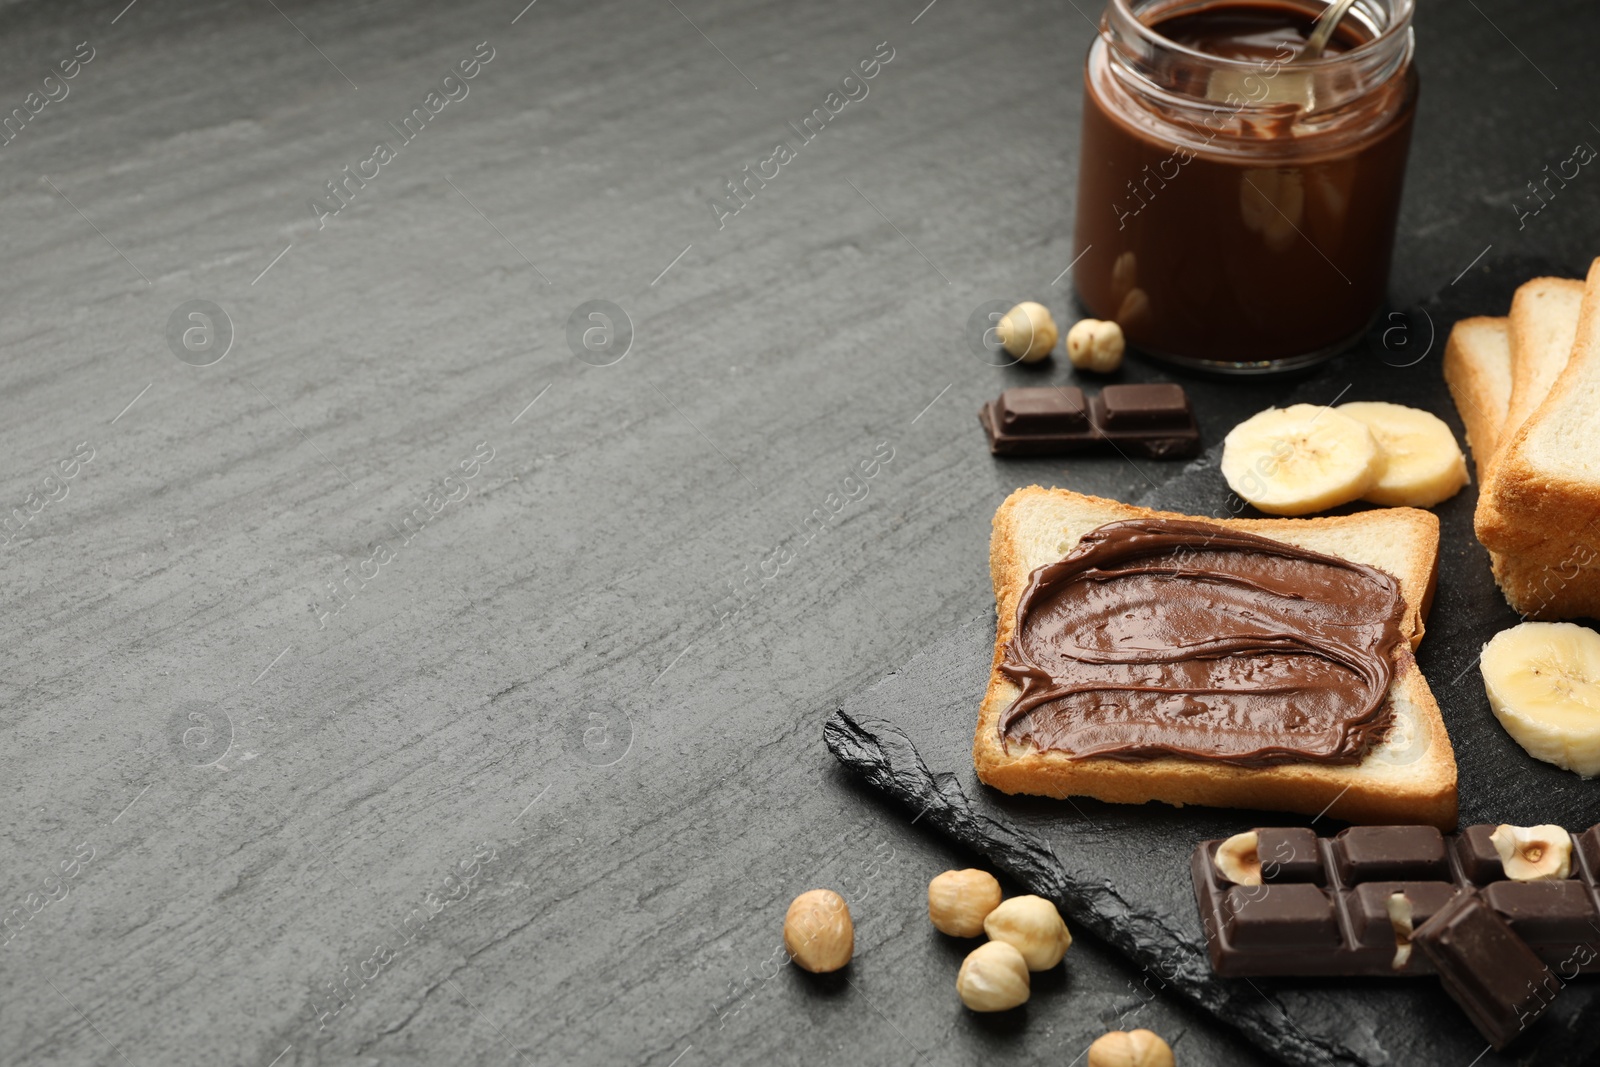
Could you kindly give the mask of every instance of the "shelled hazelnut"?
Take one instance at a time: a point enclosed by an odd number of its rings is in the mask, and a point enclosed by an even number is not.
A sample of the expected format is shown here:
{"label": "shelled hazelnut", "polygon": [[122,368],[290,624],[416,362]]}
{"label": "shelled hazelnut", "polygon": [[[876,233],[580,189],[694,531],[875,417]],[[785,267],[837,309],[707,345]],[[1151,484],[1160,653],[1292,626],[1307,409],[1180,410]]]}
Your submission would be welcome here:
{"label": "shelled hazelnut", "polygon": [[1014,946],[1002,941],[990,941],[975,948],[965,959],[958,974],[957,991],[966,1007],[977,1012],[1004,1011],[1026,1003],[1030,992],[1030,978],[1027,965],[1021,953]]}
{"label": "shelled hazelnut", "polygon": [[989,913],[983,924],[985,931],[992,940],[1013,945],[1024,958],[1029,969],[1035,971],[1048,969],[1060,963],[1071,942],[1071,936],[1055,905],[1041,896],[1027,895],[1006,900]]}
{"label": "shelled hazelnut", "polygon": [[1054,349],[1058,338],[1058,328],[1048,308],[1038,303],[1029,301],[1015,306],[1002,317],[996,328],[996,335],[1005,351],[1025,362],[1035,362],[1044,358]]}
{"label": "shelled hazelnut", "polygon": [[1218,846],[1213,862],[1219,873],[1233,883],[1242,886],[1258,886],[1262,884],[1262,867],[1259,856],[1258,834],[1253,830],[1233,835]]}
{"label": "shelled hazelnut", "polygon": [[1092,319],[1084,319],[1076,323],[1067,333],[1066,348],[1069,360],[1074,367],[1101,373],[1110,373],[1119,367],[1123,357],[1125,341],[1122,329],[1117,322]]}
{"label": "shelled hazelnut", "polygon": [[841,896],[831,890],[815,889],[801,894],[790,904],[785,917],[783,935],[785,948],[798,966],[813,973],[827,973],[839,970],[851,961],[854,946],[853,925],[847,904]]}
{"label": "shelled hazelnut", "polygon": [[991,874],[978,869],[947,870],[931,880],[928,886],[928,913],[933,924],[940,932],[957,937],[975,937],[984,932],[984,920],[1001,903],[1002,893],[999,883]]}
{"label": "shelled hazelnut", "polygon": [[1115,1031],[1104,1034],[1090,1046],[1087,1058],[1087,1067],[1174,1067],[1175,1059],[1170,1046],[1161,1038],[1150,1030],[1139,1029],[1129,1032]]}
{"label": "shelled hazelnut", "polygon": [[1524,827],[1503,824],[1496,827],[1490,839],[1501,859],[1507,878],[1518,881],[1565,880],[1571,873],[1572,841],[1565,828],[1555,825]]}

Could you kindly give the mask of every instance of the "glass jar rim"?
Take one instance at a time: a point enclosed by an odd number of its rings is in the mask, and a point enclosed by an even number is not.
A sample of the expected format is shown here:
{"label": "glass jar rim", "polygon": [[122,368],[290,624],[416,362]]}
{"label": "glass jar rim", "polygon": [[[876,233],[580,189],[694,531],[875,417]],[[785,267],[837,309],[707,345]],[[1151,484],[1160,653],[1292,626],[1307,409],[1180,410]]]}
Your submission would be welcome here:
{"label": "glass jar rim", "polygon": [[[1260,62],[1254,59],[1235,59],[1201,51],[1182,44],[1157,32],[1132,12],[1129,0],[1107,0],[1106,8],[1098,27],[1100,37],[1110,43],[1109,24],[1114,14],[1118,17],[1119,29],[1132,32],[1145,46],[1154,47],[1213,65],[1220,69],[1255,70]],[[1389,0],[1393,15],[1382,31],[1353,48],[1334,55],[1311,60],[1296,61],[1295,65],[1309,71],[1324,70],[1357,62],[1390,46],[1393,37],[1409,33],[1416,0]]]}

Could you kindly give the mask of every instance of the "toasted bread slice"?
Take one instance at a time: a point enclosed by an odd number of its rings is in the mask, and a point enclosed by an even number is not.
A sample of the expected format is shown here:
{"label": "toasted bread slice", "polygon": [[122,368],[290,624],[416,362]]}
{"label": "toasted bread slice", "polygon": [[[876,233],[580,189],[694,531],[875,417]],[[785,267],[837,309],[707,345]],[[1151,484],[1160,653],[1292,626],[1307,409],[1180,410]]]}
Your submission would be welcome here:
{"label": "toasted bread slice", "polygon": [[[1480,317],[1461,320],[1454,326],[1445,352],[1443,370],[1465,428],[1482,484],[1501,441],[1517,427],[1508,423],[1513,380],[1510,318]],[[1526,545],[1512,556],[1489,550],[1494,578],[1513,609],[1530,619],[1561,619],[1600,613],[1600,539],[1592,538],[1574,543],[1571,538],[1554,538]],[[1545,350],[1560,349],[1559,323],[1541,330],[1524,320],[1522,352],[1540,344],[1533,338],[1542,331]],[[1576,313],[1558,297],[1543,306],[1571,316],[1571,330],[1576,333]],[[1519,308],[1526,319],[1531,309],[1541,306],[1532,295],[1524,295]],[[1540,279],[1568,294],[1573,284],[1564,279]],[[1523,400],[1531,396],[1529,380],[1525,378]],[[1488,514],[1497,515],[1490,504]]]}
{"label": "toasted bread slice", "polygon": [[[1443,374],[1464,425],[1480,481],[1484,481],[1495,456],[1508,415],[1513,382],[1510,321],[1509,317],[1478,317],[1459,320],[1452,329],[1443,358]],[[1491,564],[1496,581],[1515,610],[1533,617],[1550,605],[1557,584],[1541,573],[1542,566],[1515,563],[1490,550]]]}
{"label": "toasted bread slice", "polygon": [[[1349,516],[1306,519],[1214,519],[1159,512],[1063,490],[1033,486],[1013,492],[994,517],[990,563],[999,616],[990,683],[981,706],[974,745],[974,761],[980,780],[1005,792],[1059,797],[1088,796],[1115,803],[1166,802],[1301,812],[1366,823],[1426,823],[1450,830],[1457,819],[1456,765],[1440,711],[1411,653],[1420,638],[1437,577],[1438,519],[1430,512],[1408,508],[1377,509]],[[1394,721],[1386,737],[1357,765],[1293,763],[1256,769],[1179,757],[1132,761],[1103,757],[1080,758],[1020,742],[1002,746],[996,730],[999,717],[1018,695],[1018,687],[998,669],[1015,626],[1016,607],[1034,569],[1061,559],[1086,533],[1109,522],[1143,517],[1194,518],[1380,568],[1397,578],[1406,607],[1400,628],[1409,641],[1397,649],[1389,698]]]}
{"label": "toasted bread slice", "polygon": [[1481,483],[1497,449],[1502,428],[1506,424],[1512,389],[1512,363],[1509,319],[1505,317],[1475,317],[1458,321],[1452,329],[1443,357],[1443,374],[1466,430],[1467,438]]}
{"label": "toasted bread slice", "polygon": [[1536,620],[1600,616],[1600,439],[1600,259],[1589,272],[1570,358],[1534,414],[1507,439],[1499,454],[1494,477],[1484,486],[1483,495],[1492,497],[1486,507],[1481,499],[1476,523],[1480,537],[1490,549],[1496,579],[1512,608]]}
{"label": "toasted bread slice", "polygon": [[1481,496],[1489,498],[1488,508],[1481,499],[1475,523],[1479,537],[1488,548],[1510,556],[1536,550],[1545,563],[1556,561],[1563,553],[1549,545],[1569,546],[1600,541],[1600,262],[1597,258],[1589,273],[1571,356],[1544,399],[1529,418],[1503,443]]}
{"label": "toasted bread slice", "polygon": [[[1506,419],[1499,438],[1500,446],[1487,473],[1480,472],[1480,495],[1473,522],[1479,539],[1494,552],[1523,554],[1533,552],[1559,558],[1565,555],[1562,527],[1543,528],[1530,525],[1518,509],[1509,509],[1497,480],[1498,463],[1519,431],[1531,421],[1569,362],[1574,349],[1586,284],[1572,279],[1537,278],[1518,288],[1509,317],[1513,384]],[[1554,538],[1562,547],[1551,547],[1545,543]]]}
{"label": "toasted bread slice", "polygon": [[1567,363],[1575,342],[1579,314],[1585,291],[1584,280],[1544,277],[1530,280],[1519,287],[1514,296],[1509,317],[1513,383],[1505,424],[1510,431],[1520,427],[1543,401]]}

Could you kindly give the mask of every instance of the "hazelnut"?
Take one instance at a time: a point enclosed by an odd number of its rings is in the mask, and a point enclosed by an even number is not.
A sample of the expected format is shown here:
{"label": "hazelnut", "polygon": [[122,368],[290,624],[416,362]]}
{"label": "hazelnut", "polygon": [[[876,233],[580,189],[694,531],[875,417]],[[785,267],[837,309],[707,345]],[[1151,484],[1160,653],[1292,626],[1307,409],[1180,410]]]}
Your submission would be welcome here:
{"label": "hazelnut", "polygon": [[831,890],[813,889],[795,898],[786,912],[783,935],[785,948],[796,964],[812,973],[826,973],[838,970],[848,964],[853,954],[853,925],[847,904],[841,896]]}
{"label": "hazelnut", "polygon": [[1020,951],[1029,969],[1035,971],[1046,970],[1059,964],[1071,942],[1071,936],[1055,905],[1042,897],[1029,895],[1015,897],[1000,904],[984,919],[983,928],[992,940],[1010,944]]}
{"label": "hazelnut", "polygon": [[1097,1039],[1088,1050],[1087,1067],[1174,1067],[1175,1061],[1171,1048],[1162,1038],[1145,1028],[1128,1032],[1108,1032]]}
{"label": "hazelnut", "polygon": [[1041,304],[1029,301],[1018,304],[1003,316],[996,328],[996,335],[1007,352],[1025,362],[1033,362],[1044,359],[1055,347],[1058,337],[1058,329],[1049,310]]}
{"label": "hazelnut", "polygon": [[1258,850],[1258,837],[1254,830],[1232,836],[1219,845],[1213,861],[1218,872],[1229,881],[1242,886],[1258,886],[1262,884],[1262,873]]}
{"label": "hazelnut", "polygon": [[1414,909],[1411,901],[1404,893],[1398,891],[1391,894],[1386,900],[1386,909],[1396,940],[1396,952],[1391,964],[1392,969],[1398,971],[1406,966],[1412,954],[1412,946],[1411,939],[1414,932]]}
{"label": "hazelnut", "polygon": [[1026,1002],[1030,992],[1030,979],[1026,962],[1016,948],[1003,941],[991,941],[978,946],[963,961],[957,977],[957,991],[966,1007],[977,1012],[1007,1011]]}
{"label": "hazelnut", "polygon": [[982,933],[984,920],[1001,902],[1002,892],[998,881],[989,873],[978,869],[947,870],[931,880],[928,886],[928,913],[933,924],[940,932],[957,937],[975,937]]}
{"label": "hazelnut", "polygon": [[1067,333],[1066,348],[1069,359],[1074,367],[1101,373],[1108,373],[1117,369],[1122,361],[1125,345],[1122,329],[1116,322],[1091,319],[1083,319],[1076,323]]}
{"label": "hazelnut", "polygon": [[1503,824],[1495,829],[1490,838],[1500,857],[1507,878],[1516,881],[1559,880],[1570,876],[1572,844],[1570,836],[1564,828],[1554,825],[1519,827]]}

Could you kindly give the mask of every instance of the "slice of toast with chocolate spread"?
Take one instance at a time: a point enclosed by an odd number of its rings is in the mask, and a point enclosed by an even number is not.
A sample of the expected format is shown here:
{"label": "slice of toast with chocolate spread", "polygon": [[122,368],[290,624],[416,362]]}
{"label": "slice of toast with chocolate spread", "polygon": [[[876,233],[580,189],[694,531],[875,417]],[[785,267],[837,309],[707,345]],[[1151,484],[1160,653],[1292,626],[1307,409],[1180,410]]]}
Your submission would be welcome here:
{"label": "slice of toast with chocolate spread", "polygon": [[[1436,584],[1439,525],[1431,512],[1408,508],[1377,509],[1348,516],[1305,519],[1214,519],[1159,512],[1063,490],[1033,486],[1016,491],[999,507],[993,522],[991,565],[998,615],[995,654],[973,746],[979,779],[1004,792],[1059,797],[1086,796],[1117,803],[1162,802],[1291,811],[1362,823],[1425,823],[1452,829],[1457,819],[1456,765],[1439,708],[1413,657]],[[1138,560],[1089,574],[1084,602],[1102,621],[1085,624],[1075,605],[1049,625],[1083,628],[1074,650],[1097,644],[1087,657],[1113,679],[1041,681],[1049,671],[1036,671],[1027,685],[1073,696],[1023,712],[1088,709],[1095,721],[1087,735],[1059,719],[1015,733],[1019,671],[1007,658],[1022,602],[1036,571],[1063,560],[1094,530],[1086,551],[1105,547],[1128,519],[1193,538],[1196,529],[1149,520],[1203,523],[1233,535],[1250,566],[1255,555],[1270,561],[1233,586],[1244,599],[1229,601],[1226,582],[1213,582],[1194,600],[1213,616],[1179,617],[1177,584],[1146,587],[1139,605],[1116,602],[1116,578],[1135,573]],[[1316,715],[1346,694],[1333,685],[1370,686],[1365,733],[1356,729],[1354,747],[1303,759],[1279,747],[1262,765],[1132,747],[1111,756],[1121,722],[1137,734],[1165,715],[1191,736],[1204,736],[1207,715],[1225,732],[1252,718],[1283,716],[1291,737],[1330,735]],[[1346,581],[1387,592],[1389,643],[1369,645],[1369,654],[1388,664],[1386,688],[1346,635],[1352,621],[1370,627],[1374,620],[1349,618],[1346,603],[1335,604],[1324,623],[1330,655],[1301,655],[1316,646],[1282,633],[1281,620],[1296,618],[1295,560],[1311,560],[1324,590],[1304,595],[1340,600]],[[1183,673],[1189,690],[1141,704],[1149,678],[1120,675],[1145,647],[1175,634],[1201,651],[1190,662],[1156,668]],[[1158,574],[1161,581],[1206,583],[1203,542],[1197,555],[1185,549]],[[1322,691],[1301,693],[1283,685],[1283,671],[1308,670]],[[1095,755],[1074,754],[1071,739],[1092,736]],[[1228,707],[1236,685],[1250,690],[1248,708]],[[1256,642],[1254,658],[1237,656],[1239,633]],[[1263,582],[1277,592],[1259,605],[1247,598]],[[1141,632],[1119,622],[1141,613],[1147,628]],[[1251,549],[1252,535],[1277,544]]]}

